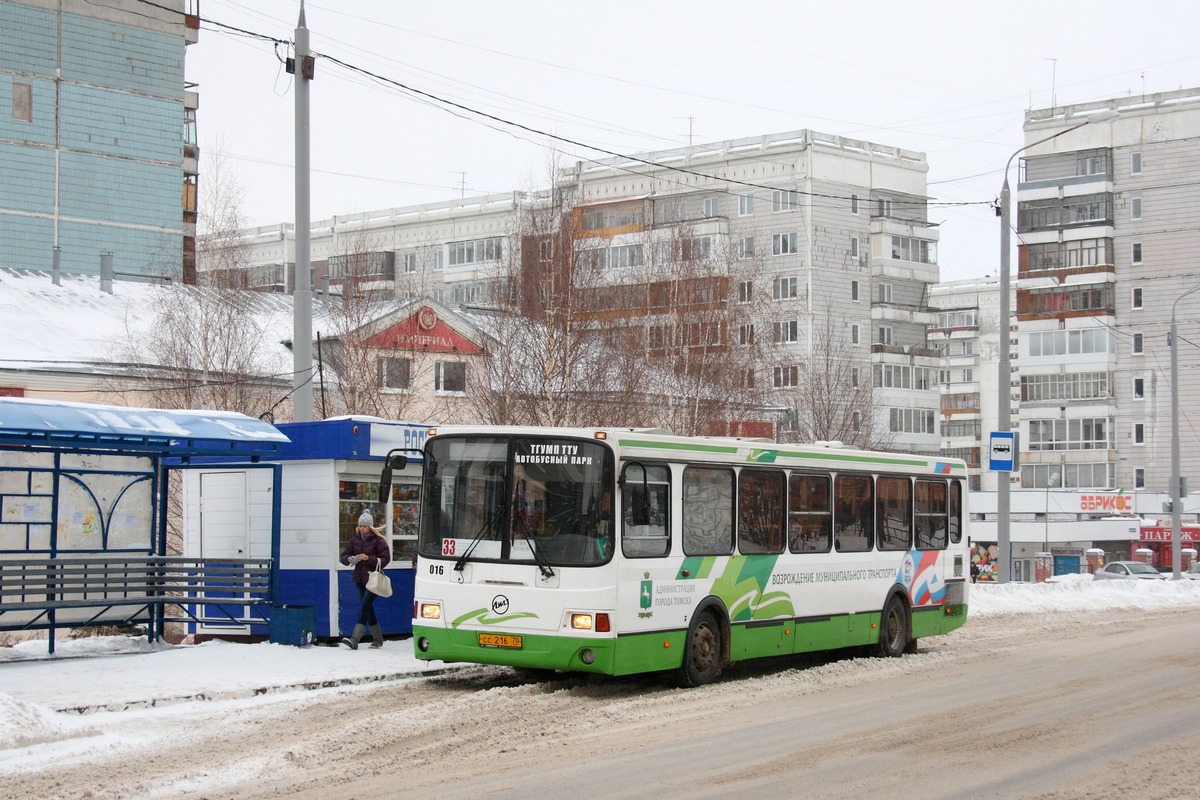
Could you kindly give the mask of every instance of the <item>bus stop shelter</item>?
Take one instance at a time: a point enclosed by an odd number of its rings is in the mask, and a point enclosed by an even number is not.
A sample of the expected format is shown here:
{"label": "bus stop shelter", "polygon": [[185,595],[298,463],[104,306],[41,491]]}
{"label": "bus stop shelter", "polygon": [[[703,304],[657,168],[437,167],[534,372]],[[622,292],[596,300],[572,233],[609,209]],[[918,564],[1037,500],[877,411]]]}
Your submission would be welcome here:
{"label": "bus stop shelter", "polygon": [[188,468],[192,460],[208,457],[243,460],[250,467],[272,470],[278,499],[279,465],[262,463],[290,440],[269,423],[232,412],[143,409],[17,398],[0,398],[0,630],[49,630],[49,650],[53,652],[56,629],[106,625],[145,625],[151,641],[162,636],[164,623],[205,618],[241,625],[268,617],[277,595],[280,512],[277,501],[271,517],[272,558],[182,558],[171,544],[167,518],[171,471]]}

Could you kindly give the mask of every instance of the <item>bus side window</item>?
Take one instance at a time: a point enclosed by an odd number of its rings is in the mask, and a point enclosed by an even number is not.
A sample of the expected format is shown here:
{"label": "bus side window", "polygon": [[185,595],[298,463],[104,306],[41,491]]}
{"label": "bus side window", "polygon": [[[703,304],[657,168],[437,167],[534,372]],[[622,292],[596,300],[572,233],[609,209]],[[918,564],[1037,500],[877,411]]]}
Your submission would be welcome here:
{"label": "bus side window", "polygon": [[781,470],[741,469],[738,479],[738,549],[744,554],[782,553],[784,548],[784,510],[785,476]]}
{"label": "bus side window", "polygon": [[830,506],[830,476],[792,474],[789,483],[789,528],[788,535],[789,547],[792,552],[828,552],[831,546],[832,516]]}
{"label": "bus side window", "polygon": [[916,548],[922,550],[947,548],[947,489],[945,481],[917,480],[915,490]]}
{"label": "bus side window", "polygon": [[961,541],[962,533],[962,482],[956,480],[950,483],[948,523],[949,521],[950,542],[957,544]]}
{"label": "bus side window", "polygon": [[836,476],[834,493],[835,503],[834,530],[835,537],[834,541],[835,547],[839,552],[866,552],[872,549],[874,541],[874,500],[871,476],[865,475],[847,475]]}
{"label": "bus side window", "polygon": [[683,548],[686,556],[730,555],[733,551],[733,502],[734,471],[726,468],[686,467],[683,476]]}
{"label": "bus side window", "polygon": [[878,549],[882,551],[899,551],[908,549],[912,541],[912,483],[908,477],[880,477],[877,482]]}
{"label": "bus side window", "polygon": [[665,466],[632,464],[625,468],[623,484],[623,500],[622,553],[628,557],[657,557],[666,555],[670,550],[669,523],[669,500],[670,494],[669,471]]}

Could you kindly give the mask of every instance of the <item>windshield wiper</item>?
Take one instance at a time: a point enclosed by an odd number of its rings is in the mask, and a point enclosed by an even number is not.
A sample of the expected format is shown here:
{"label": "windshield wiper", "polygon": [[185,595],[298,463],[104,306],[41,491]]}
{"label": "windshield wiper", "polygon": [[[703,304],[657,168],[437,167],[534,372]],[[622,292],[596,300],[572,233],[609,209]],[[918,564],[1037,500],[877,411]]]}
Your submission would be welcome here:
{"label": "windshield wiper", "polygon": [[498,515],[499,508],[489,516],[463,553],[456,561],[453,570],[461,572],[474,550],[492,528],[492,523]]}
{"label": "windshield wiper", "polygon": [[555,573],[549,565],[543,560],[541,555],[533,540],[529,535],[528,529],[523,515],[519,513],[514,514],[514,523],[513,528],[515,532],[518,523],[520,524],[521,532],[528,544],[535,562],[543,576],[547,579],[553,577]]}

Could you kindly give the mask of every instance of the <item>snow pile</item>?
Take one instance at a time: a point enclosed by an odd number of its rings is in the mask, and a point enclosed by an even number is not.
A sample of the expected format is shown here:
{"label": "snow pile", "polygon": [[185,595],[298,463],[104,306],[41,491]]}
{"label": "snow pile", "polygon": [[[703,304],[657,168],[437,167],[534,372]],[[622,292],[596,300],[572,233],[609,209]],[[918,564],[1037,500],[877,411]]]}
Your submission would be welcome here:
{"label": "snow pile", "polygon": [[66,717],[47,708],[0,692],[0,750],[25,747],[82,736],[97,735],[96,731],[90,728],[81,728]]}
{"label": "snow pile", "polygon": [[985,618],[991,615],[1126,610],[1133,612],[1172,608],[1200,606],[1200,581],[1114,580],[1096,581],[1089,575],[1062,575],[1040,584],[1018,583],[997,584],[977,583],[970,587],[970,618]]}

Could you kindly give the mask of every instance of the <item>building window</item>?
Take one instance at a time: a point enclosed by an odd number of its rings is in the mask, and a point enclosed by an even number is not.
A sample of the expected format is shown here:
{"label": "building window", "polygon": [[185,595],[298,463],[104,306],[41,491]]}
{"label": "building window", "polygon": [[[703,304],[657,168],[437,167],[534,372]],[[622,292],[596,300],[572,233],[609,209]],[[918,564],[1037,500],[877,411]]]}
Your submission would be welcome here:
{"label": "building window", "polygon": [[877,343],[886,346],[892,344],[893,338],[893,330],[891,326],[879,326]]}
{"label": "building window", "polygon": [[1145,382],[1144,378],[1133,378],[1132,385],[1132,395],[1134,399],[1144,399],[1144,388]]}
{"label": "building window", "polygon": [[852,214],[859,215],[859,196],[856,194],[852,194],[850,200],[851,198],[851,210]]}
{"label": "building window", "polygon": [[853,411],[851,417],[852,430],[858,433],[861,429],[861,412],[857,411]]}
{"label": "building window", "polygon": [[772,296],[773,300],[795,299],[798,295],[798,277],[782,277],[773,279],[772,286]]}
{"label": "building window", "polygon": [[33,101],[32,94],[32,84],[12,81],[12,117],[15,121],[32,122],[33,117],[32,112]]}
{"label": "building window", "polygon": [[1133,443],[1136,445],[1144,445],[1145,441],[1145,428],[1144,423],[1134,423],[1133,428]]}
{"label": "building window", "polygon": [[1135,468],[1134,473],[1134,489],[1145,489],[1145,468]]}
{"label": "building window", "polygon": [[968,368],[963,370],[962,375],[962,379],[964,383],[969,383],[973,382],[973,369]]}
{"label": "building window", "polygon": [[1114,425],[1114,418],[1081,418],[1059,419],[1034,419],[1029,421],[1029,450],[1034,451],[1069,450],[1097,450],[1112,449],[1115,444],[1113,435]]}
{"label": "building window", "polygon": [[406,390],[410,389],[411,371],[411,358],[382,357],[378,359],[379,377],[379,384],[382,388],[396,390]]}
{"label": "building window", "polygon": [[436,365],[435,386],[436,391],[451,393],[465,393],[466,387],[466,365],[461,362],[438,361]]}
{"label": "building window", "polygon": [[738,302],[743,304],[751,302],[753,293],[753,286],[752,281],[746,280],[738,283]]}
{"label": "building window", "polygon": [[742,324],[739,329],[739,343],[744,346],[749,346],[754,344],[755,336],[755,326],[752,324]]}
{"label": "building window", "polygon": [[713,218],[718,216],[719,212],[719,199],[716,197],[706,197],[703,202],[703,213],[706,218]]}
{"label": "building window", "polygon": [[549,262],[553,260],[554,247],[553,246],[554,243],[552,239],[544,239],[539,242],[539,248],[538,253],[540,262]]}
{"label": "building window", "polygon": [[937,242],[908,237],[892,235],[891,240],[891,259],[931,264],[937,264]]}
{"label": "building window", "polygon": [[860,329],[858,324],[853,324],[851,327],[851,343],[857,346],[860,342]]}
{"label": "building window", "polygon": [[1143,345],[1143,333],[1134,333],[1132,336],[1132,354],[1141,354],[1144,352]]}
{"label": "building window", "polygon": [[1142,173],[1142,154],[1139,152],[1134,152],[1130,154],[1130,172],[1134,175],[1138,175]]}
{"label": "building window", "polygon": [[1033,244],[1025,246],[1026,261],[1030,270],[1043,270],[1112,264],[1112,256],[1114,252],[1111,239],[1086,239],[1059,243]]}
{"label": "building window", "polygon": [[740,259],[749,259],[754,257],[754,237],[749,236],[739,238],[738,243],[737,257]]}
{"label": "building window", "polygon": [[796,252],[796,240],[797,234],[793,232],[794,233],[778,234],[773,235],[773,255],[779,255],[792,254]]}
{"label": "building window", "polygon": [[776,388],[784,388],[798,385],[798,366],[779,366],[774,368],[773,373],[773,386]]}
{"label": "building window", "polygon": [[776,343],[794,343],[798,342],[798,323],[795,319],[788,321],[782,321],[773,323],[773,341]]}
{"label": "building window", "polygon": [[448,248],[450,266],[456,266],[475,263],[499,261],[502,257],[503,247],[503,240],[498,236],[484,239],[454,242],[449,243]]}
{"label": "building window", "polygon": [[851,379],[852,387],[856,388],[859,386],[860,374],[860,369],[857,367],[851,367]]}
{"label": "building window", "polygon": [[748,216],[753,214],[754,204],[754,197],[751,193],[750,195],[739,195],[739,216]]}
{"label": "building window", "polygon": [[1131,199],[1131,219],[1136,220],[1140,220],[1142,217],[1142,200],[1139,196]]}
{"label": "building window", "polygon": [[1142,247],[1142,243],[1138,242],[1134,242],[1131,246],[1131,262],[1134,264],[1141,264],[1143,259]]}
{"label": "building window", "polygon": [[854,302],[860,302],[859,287],[859,281],[853,280],[851,283],[851,300]]}
{"label": "building window", "polygon": [[890,217],[892,210],[892,201],[889,199],[881,199],[883,198],[877,200],[878,216],[883,217]]}
{"label": "building window", "polygon": [[896,433],[936,433],[935,415],[933,410],[906,408],[890,408],[889,413],[889,429]]}
{"label": "building window", "polygon": [[1143,307],[1143,289],[1139,287],[1131,289],[1131,308],[1135,310],[1142,309]]}
{"label": "building window", "polygon": [[889,283],[881,283],[877,285],[877,300],[881,303],[892,303],[892,285]]}
{"label": "building window", "polygon": [[415,253],[407,253],[402,256],[403,270],[406,273],[411,273],[416,272],[417,266],[417,257]]}
{"label": "building window", "polygon": [[794,190],[774,190],[772,194],[772,212],[781,212],[790,211],[794,209],[796,205],[797,192]]}
{"label": "building window", "polygon": [[859,255],[859,238],[855,235],[850,238],[850,256],[856,259]]}

